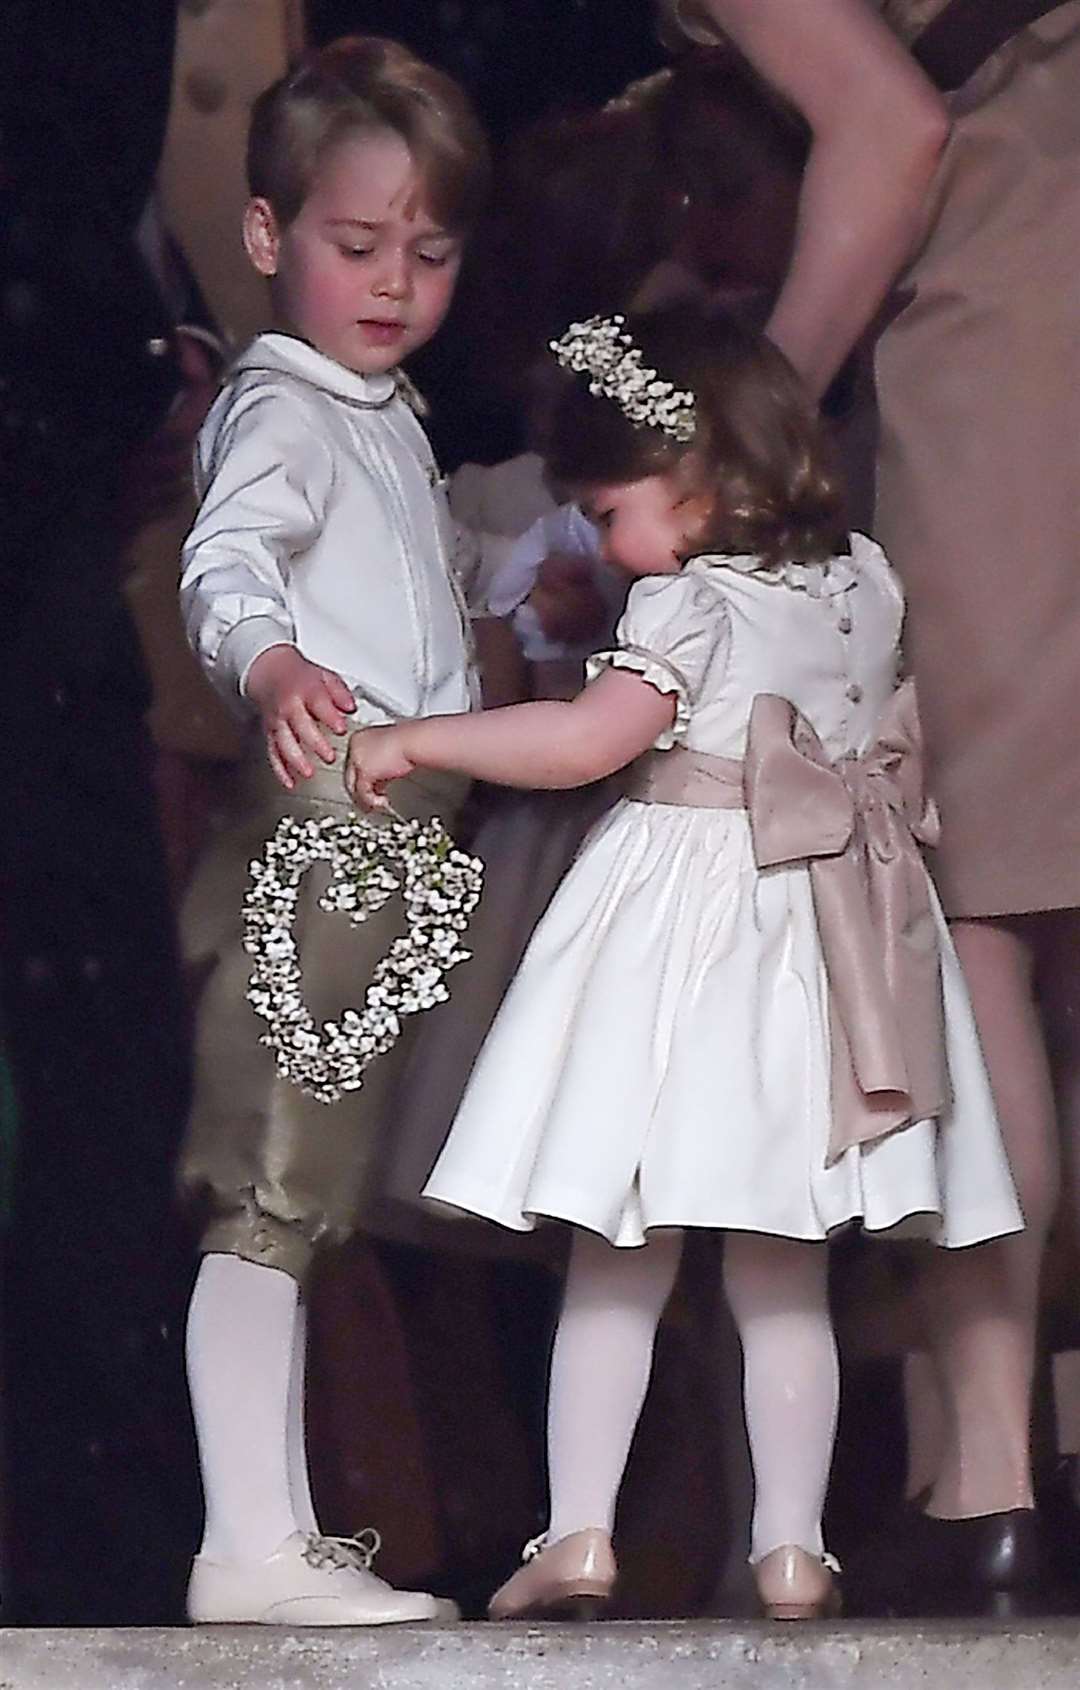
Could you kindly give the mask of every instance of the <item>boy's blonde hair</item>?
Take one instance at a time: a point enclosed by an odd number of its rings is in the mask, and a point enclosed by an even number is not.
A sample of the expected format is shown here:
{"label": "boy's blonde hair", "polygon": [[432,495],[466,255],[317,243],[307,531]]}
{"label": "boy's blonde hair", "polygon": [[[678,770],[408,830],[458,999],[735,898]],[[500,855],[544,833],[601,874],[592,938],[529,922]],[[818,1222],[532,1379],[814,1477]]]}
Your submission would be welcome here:
{"label": "boy's blonde hair", "polygon": [[301,210],[321,161],[329,149],[348,135],[389,131],[399,136],[408,148],[426,188],[427,210],[444,228],[456,232],[468,229],[476,218],[487,187],[489,156],[485,135],[465,93],[451,77],[416,57],[399,43],[376,36],[345,37],[304,56],[295,67],[260,95],[254,103],[248,141],[247,170],[250,193],[268,201],[281,228],[287,227]]}
{"label": "boy's blonde hair", "polygon": [[688,493],[711,495],[711,507],[689,555],[711,552],[760,556],[766,564],[823,561],[846,546],[846,525],[842,482],[816,408],[790,364],[772,343],[725,313],[685,302],[641,315],[626,314],[624,326],[647,366],[679,390],[693,394],[694,439],[684,444],[656,426],[636,426],[615,399],[589,392],[587,376],[565,376],[547,414],[543,443],[549,475],[580,493],[593,486],[624,485],[656,475],[677,475]]}

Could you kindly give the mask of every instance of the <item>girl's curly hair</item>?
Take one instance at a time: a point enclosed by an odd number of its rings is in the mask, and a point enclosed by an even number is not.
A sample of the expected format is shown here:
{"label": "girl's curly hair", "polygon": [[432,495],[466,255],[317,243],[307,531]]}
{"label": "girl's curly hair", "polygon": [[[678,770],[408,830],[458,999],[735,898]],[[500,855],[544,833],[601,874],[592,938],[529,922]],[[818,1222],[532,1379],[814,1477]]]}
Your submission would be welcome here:
{"label": "girl's curly hair", "polygon": [[543,447],[551,477],[572,489],[625,484],[654,475],[678,474],[689,493],[712,493],[711,509],[692,551],[759,555],[769,565],[790,561],[823,561],[846,547],[845,502],[841,479],[815,406],[789,362],[773,344],[729,314],[681,302],[648,314],[627,316],[626,327],[646,362],[665,380],[695,395],[696,429],[692,443],[682,445],[655,427],[635,427],[614,400],[589,393],[585,377],[565,375],[550,401],[543,429]]}

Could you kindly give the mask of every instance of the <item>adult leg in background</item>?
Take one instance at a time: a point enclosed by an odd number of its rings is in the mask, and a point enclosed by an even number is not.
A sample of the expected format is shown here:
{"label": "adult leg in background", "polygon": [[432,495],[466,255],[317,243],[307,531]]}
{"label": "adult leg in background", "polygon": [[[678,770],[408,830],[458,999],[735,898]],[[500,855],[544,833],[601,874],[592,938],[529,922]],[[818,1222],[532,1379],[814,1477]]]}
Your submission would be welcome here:
{"label": "adult leg in background", "polygon": [[932,1516],[954,1519],[1027,1509],[1032,1505],[1030,1426],[1040,1270],[1047,1233],[1057,1204],[1059,1184],[1054,1101],[1043,1033],[1034,998],[1033,953],[1029,934],[1021,923],[964,920],[952,928],[983,1044],[1007,1152],[1025,1220],[1024,1232],[972,1251],[934,1252],[925,1273],[927,1319],[945,1387],[946,1437],[927,1511]]}
{"label": "adult leg in background", "polygon": [[1030,918],[957,921],[953,928],[988,1067],[1006,1148],[1025,1220],[1023,1233],[968,1249],[930,1252],[919,1275],[919,1293],[941,1393],[941,1444],[936,1470],[923,1463],[922,1478],[931,1484],[924,1511],[913,1506],[856,1557],[847,1587],[857,1610],[872,1614],[997,1613],[1029,1612],[1044,1604],[1044,1562],[1033,1502],[1030,1444],[1040,1268],[1059,1189],[1055,1113],[1044,1037],[1035,1002],[1033,936]]}

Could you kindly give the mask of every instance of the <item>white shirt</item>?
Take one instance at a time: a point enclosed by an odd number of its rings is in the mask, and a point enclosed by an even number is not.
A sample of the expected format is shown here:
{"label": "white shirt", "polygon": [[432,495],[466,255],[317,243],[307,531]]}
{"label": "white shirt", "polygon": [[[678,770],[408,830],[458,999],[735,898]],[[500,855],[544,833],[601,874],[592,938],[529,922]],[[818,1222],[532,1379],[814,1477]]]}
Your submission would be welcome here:
{"label": "white shirt", "polygon": [[450,562],[455,534],[429,442],[393,373],[368,377],[355,374],[290,335],[260,334],[234,363],[200,433],[196,448],[196,486],[201,505],[182,552],[181,604],[190,640],[209,677],[228,700],[241,698],[252,662],[273,644],[294,644],[307,659],[340,674],[358,700],[356,721],[373,722],[469,710],[477,701],[466,615]]}

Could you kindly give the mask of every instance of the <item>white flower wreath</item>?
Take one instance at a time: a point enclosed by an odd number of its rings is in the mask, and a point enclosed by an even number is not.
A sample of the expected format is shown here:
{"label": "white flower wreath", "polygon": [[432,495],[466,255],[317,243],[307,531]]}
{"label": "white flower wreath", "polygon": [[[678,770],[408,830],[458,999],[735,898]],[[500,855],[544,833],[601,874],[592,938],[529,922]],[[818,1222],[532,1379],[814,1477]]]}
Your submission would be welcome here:
{"label": "white flower wreath", "polygon": [[[447,1000],[443,974],[470,955],[460,942],[481,893],[482,862],[456,848],[440,821],[396,820],[385,826],[357,813],[338,818],[282,819],[261,858],[251,863],[251,881],[243,905],[244,949],[255,960],[246,996],[269,1028],[259,1041],[274,1050],[279,1072],[319,1102],[330,1103],[362,1085],[363,1072],[373,1059],[391,1049],[401,1031],[402,1018]],[[352,924],[362,924],[400,888],[405,906],[407,932],[394,939],[387,954],[377,963],[360,1010],[345,1007],[338,1020],[318,1026],[304,999],[298,950],[292,931],[300,885],[305,873],[319,860],[330,864],[330,881],[318,904],[323,911],[347,913]]]}

